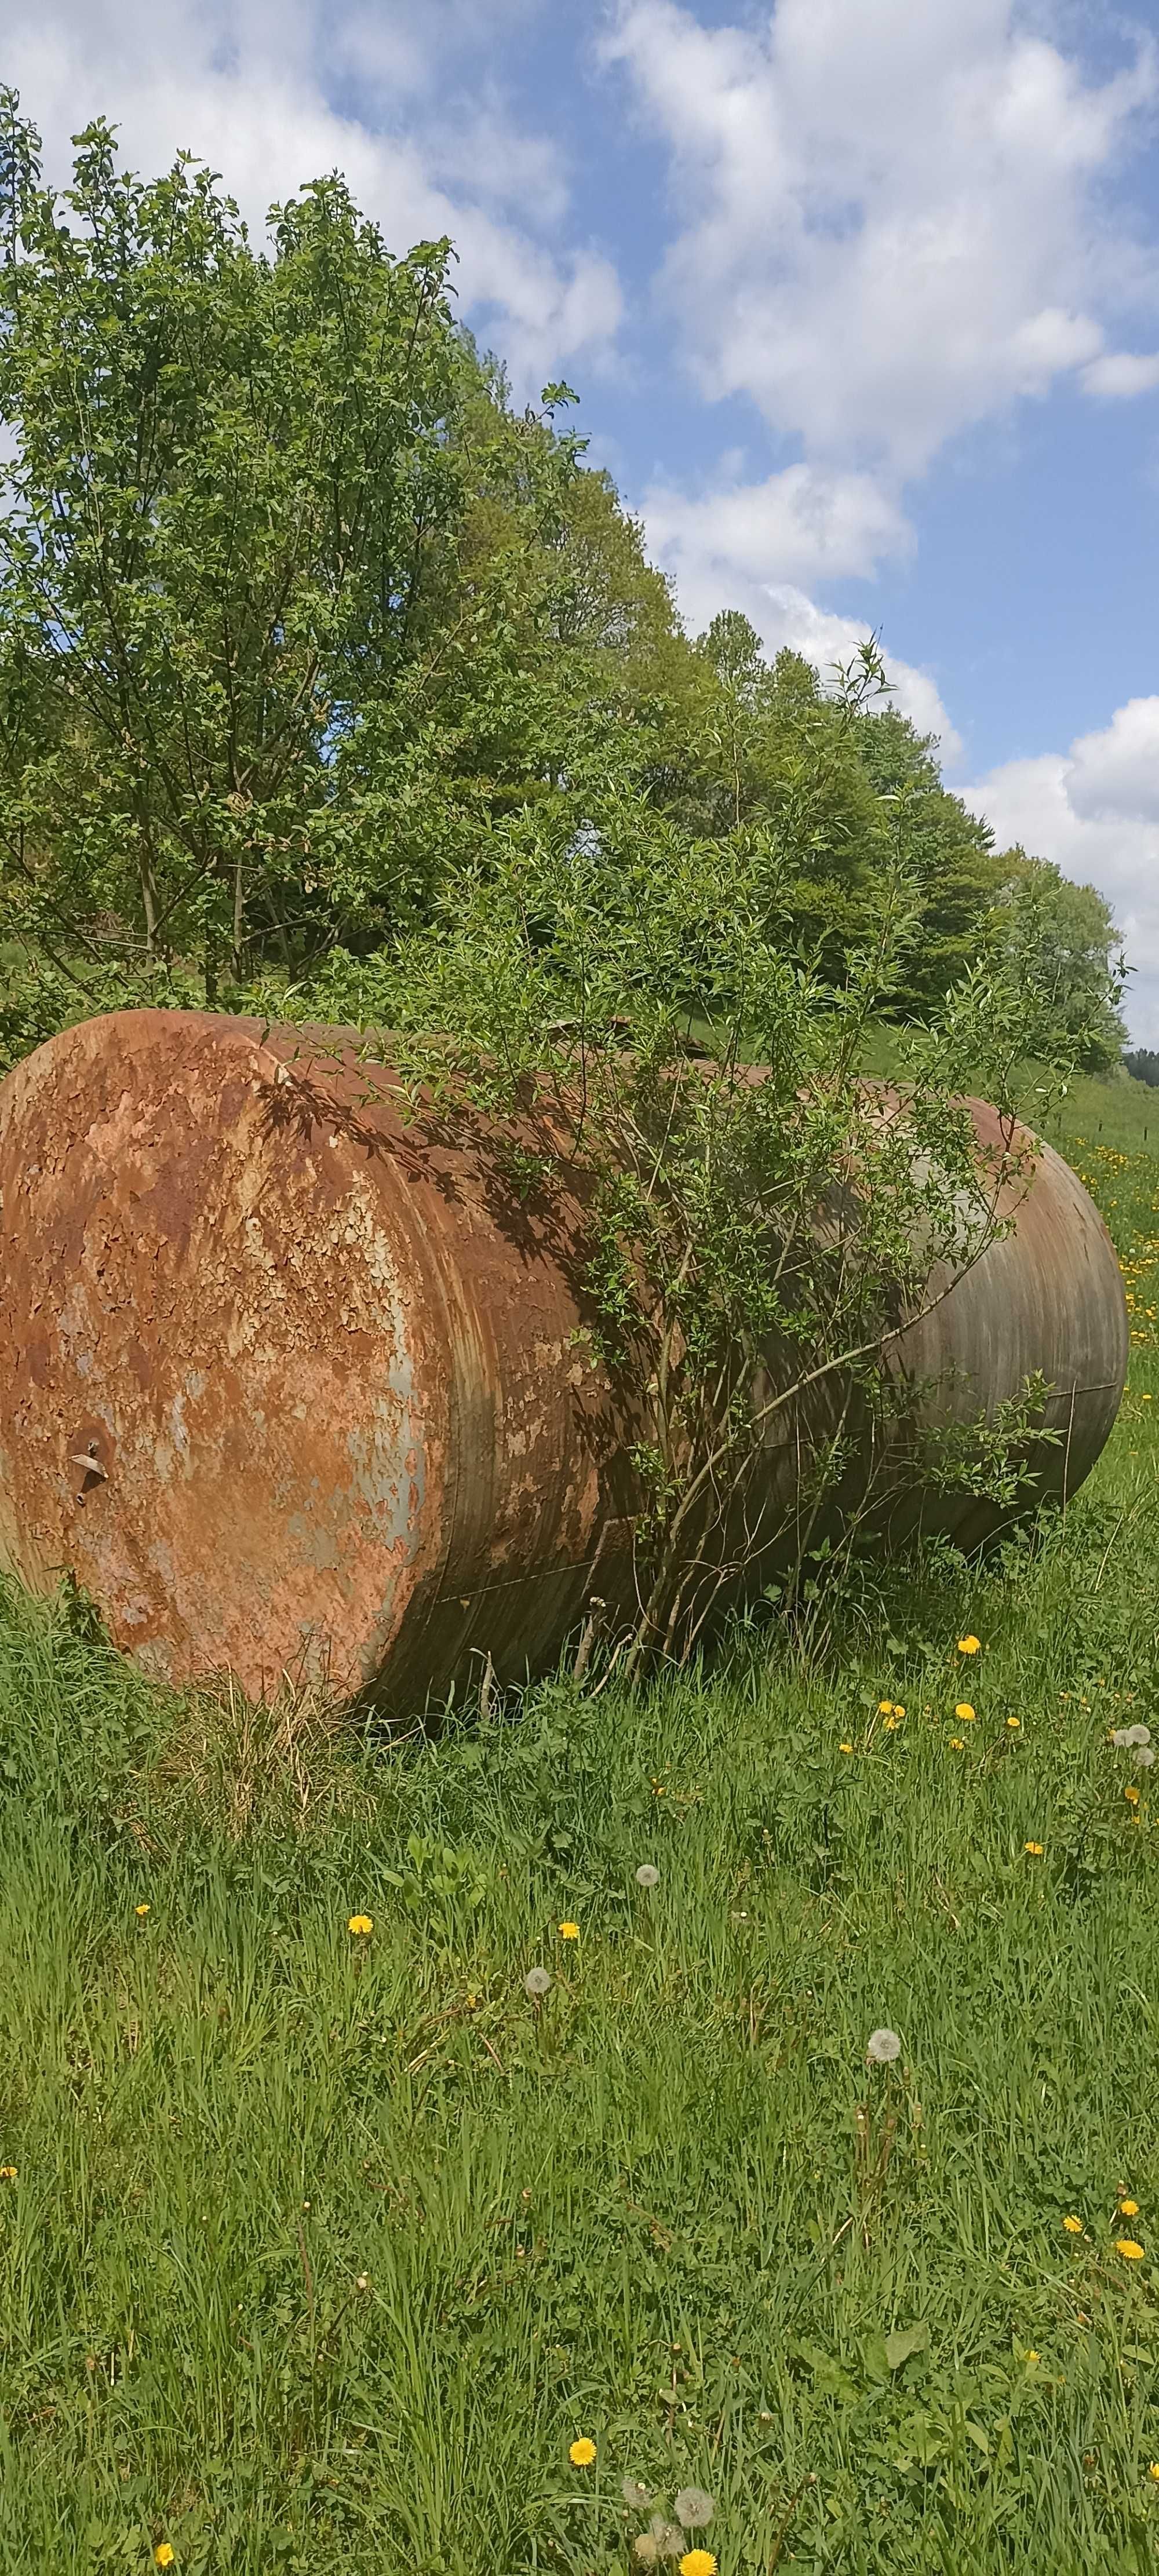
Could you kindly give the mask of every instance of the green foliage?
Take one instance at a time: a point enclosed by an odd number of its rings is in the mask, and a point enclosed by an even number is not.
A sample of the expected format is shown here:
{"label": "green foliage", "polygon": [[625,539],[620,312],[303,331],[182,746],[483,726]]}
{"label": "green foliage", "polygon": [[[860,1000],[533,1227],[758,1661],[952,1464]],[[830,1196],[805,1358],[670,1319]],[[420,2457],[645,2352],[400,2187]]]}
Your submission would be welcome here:
{"label": "green foliage", "polygon": [[1141,1048],[1127,1051],[1122,1058],[1125,1070],[1136,1080],[1152,1088],[1159,1087],[1159,1052],[1151,1049]]}
{"label": "green foliage", "polygon": [[992,911],[1009,864],[994,854],[991,830],[942,785],[932,738],[920,736],[908,719],[889,709],[875,712],[860,728],[859,753],[876,793],[904,829],[920,903],[920,937],[914,942],[904,983],[891,1003],[891,1012],[907,1015],[929,1009],[985,951]]}
{"label": "green foliage", "polygon": [[62,201],[38,182],[37,139],[7,95],[0,189],[7,260],[0,277],[0,417],[15,445],[0,536],[0,811],[8,921],[47,950],[65,946],[92,961],[196,959],[211,998],[223,972],[242,982],[268,957],[300,969],[341,938],[380,939],[416,916],[432,886],[508,807],[547,790],[602,658],[618,662],[673,622],[666,592],[598,476],[586,481],[572,549],[567,516],[580,443],[533,414],[518,419],[451,315],[447,242],[393,258],[335,177],[273,210],[271,250],[259,251],[209,173],[185,158],[151,184],[121,171],[110,131],[98,122],[80,138],[73,186]]}
{"label": "green foliage", "polygon": [[1061,1027],[1073,1037],[1078,1061],[1089,1070],[1101,1070],[1120,1060],[1125,1033],[1119,1006],[1126,978],[1110,907],[1092,886],[1078,886],[1066,879],[1058,868],[1016,849],[1007,854],[999,917],[1004,948],[1016,969],[1042,996]]}
{"label": "green foliage", "polygon": [[[899,828],[879,870],[877,907],[865,941],[831,983],[782,934],[800,894],[799,841],[771,819],[702,838],[590,764],[577,763],[551,804],[508,831],[502,868],[487,858],[456,877],[434,919],[391,960],[339,961],[301,1000],[307,1014],[380,1021],[393,1035],[366,1048],[468,1123],[498,1112],[543,1206],[566,1195],[592,1366],[613,1372],[637,1494],[640,1615],[624,1669],[655,1653],[688,1655],[740,1568],[798,1582],[833,1496],[874,1424],[894,1468],[908,1436],[891,1362],[902,1325],[923,1309],[934,1264],[965,1272],[1008,1224],[1020,1168],[1012,1127],[1000,1153],[983,1154],[960,1096],[968,1069],[1012,1112],[1016,1071],[1029,1046],[1048,1059],[1056,1032],[1035,991],[991,961],[907,1039],[904,1076],[889,1099],[862,1078],[866,1041],[920,933],[923,895]],[[965,1438],[943,1470],[992,1493],[1018,1484],[1017,1450],[1037,1406],[990,1425],[970,1469]],[[867,649],[824,710],[837,772],[881,671]],[[698,1028],[711,1030],[711,1056],[697,1050]]]}
{"label": "green foliage", "polygon": [[996,942],[1037,978],[1096,1063],[1119,1043],[1106,923],[1079,896],[1032,894],[940,779],[931,743],[882,703],[879,662],[851,725],[844,679],[825,682],[792,652],[768,662],[748,621],[728,611],[692,646],[607,476],[584,468],[567,385],[546,386],[540,412],[513,412],[503,376],[453,320],[450,244],[422,243],[398,259],[333,175],[272,210],[267,244],[255,244],[211,173],[186,156],[154,182],[126,173],[104,122],[80,135],[72,187],[61,197],[41,184],[37,135],[8,91],[0,102],[0,424],[12,449],[0,533],[0,936],[21,938],[35,961],[6,1043],[41,1032],[50,989],[90,1010],[175,991],[236,1003],[281,987],[338,985],[368,959],[379,982],[417,926],[438,920],[458,881],[520,869],[523,828],[535,817],[558,841],[614,793],[638,851],[665,852],[663,826],[706,849],[748,836],[752,917],[780,952],[835,987],[876,937],[903,844],[912,930],[881,1006],[900,1019],[926,1016]]}

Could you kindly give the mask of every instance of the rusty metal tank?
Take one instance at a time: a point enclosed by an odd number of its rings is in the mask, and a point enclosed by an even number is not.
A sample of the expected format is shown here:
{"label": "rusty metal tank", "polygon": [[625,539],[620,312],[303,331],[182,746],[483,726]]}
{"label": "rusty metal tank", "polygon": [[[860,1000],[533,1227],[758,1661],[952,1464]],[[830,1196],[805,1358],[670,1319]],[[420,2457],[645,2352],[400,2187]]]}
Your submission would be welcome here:
{"label": "rusty metal tank", "polygon": [[[0,1085],[0,1559],[32,1589],[50,1590],[66,1572],[93,1598],[116,1644],[176,1685],[230,1674],[255,1698],[291,1679],[414,1707],[491,1659],[500,1678],[545,1668],[596,1593],[616,1618],[634,1601],[633,1397],[593,1363],[586,1344],[578,1204],[525,1202],[504,1163],[503,1132],[446,1133],[432,1112],[406,1121],[387,1075],[366,1066],[353,1039],[198,1013],[147,1011],[110,1015],[62,1032]],[[1115,1255],[1093,1204],[1061,1158],[1039,1145],[1037,1178],[1010,1237],[997,1242],[899,1347],[922,1403],[971,1419],[1043,1372],[1063,1442],[1041,1453],[1043,1491],[1073,1491],[1096,1459],[1115,1416],[1127,1363],[1126,1315]],[[905,1511],[973,1543],[994,1515],[965,1497],[914,1495]],[[769,1473],[792,1477],[788,1450]]]}

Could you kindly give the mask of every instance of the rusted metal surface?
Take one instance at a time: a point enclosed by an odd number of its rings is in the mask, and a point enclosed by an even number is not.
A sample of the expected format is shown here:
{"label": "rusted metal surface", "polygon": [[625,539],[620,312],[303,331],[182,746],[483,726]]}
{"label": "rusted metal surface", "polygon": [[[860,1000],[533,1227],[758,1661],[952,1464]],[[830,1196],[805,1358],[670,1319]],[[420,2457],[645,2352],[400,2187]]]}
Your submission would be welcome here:
{"label": "rusted metal surface", "polygon": [[622,1443],[604,1381],[573,1343],[582,1320],[542,1215],[521,1206],[485,1162],[401,1121],[387,1091],[350,1054],[230,1017],[141,1011],[65,1031],[12,1073],[0,1093],[4,1337],[0,1368],[0,1549],[26,1584],[45,1589],[67,1568],[98,1603],[116,1643],[174,1683],[230,1671],[256,1696],[290,1675],[319,1678],[343,1698],[365,1689],[387,1665],[397,1694],[440,1690],[477,1644],[504,1671],[543,1661],[601,1576],[615,1596]]}
{"label": "rusted metal surface", "polygon": [[[418,1705],[490,1656],[500,1677],[544,1667],[595,1591],[615,1619],[633,1603],[632,1394],[612,1387],[582,1344],[581,1213],[575,1202],[525,1203],[504,1178],[503,1131],[479,1129],[468,1142],[400,1117],[388,1074],[368,1072],[351,1041],[196,1013],[132,1012],[89,1022],[50,1041],[0,1085],[0,1247],[5,1289],[0,1369],[0,1556],[32,1589],[50,1589],[67,1570],[93,1598],[117,1644],[175,1684],[231,1673],[250,1695],[271,1694],[285,1677],[318,1680],[344,1699],[384,1685],[392,1702]],[[1042,1169],[1017,1224],[906,1338],[901,1358],[916,1379],[941,1381],[927,1408],[970,1418],[1043,1371],[1066,1445],[1043,1456],[1046,1479],[1073,1491],[1111,1428],[1126,1366],[1126,1321],[1116,1262],[1092,1203],[1061,1159],[1041,1147]],[[987,1522],[976,1506],[913,1496],[902,1518],[920,1513],[970,1544]]]}
{"label": "rusted metal surface", "polygon": [[[1058,1437],[1034,1441],[1027,1459],[1026,1500],[1064,1500],[1075,1492],[1100,1455],[1120,1405],[1129,1357],[1128,1317],[1118,1261],[1102,1218],[1076,1174],[1055,1150],[1020,1127],[1011,1132],[987,1104],[971,1103],[976,1130],[995,1167],[1006,1156],[1012,1169],[996,1200],[997,1215],[1014,1220],[1013,1228],[990,1243],[977,1265],[952,1282],[944,1269],[931,1276],[929,1311],[910,1327],[899,1350],[899,1365],[919,1390],[919,1412],[927,1424],[968,1423],[1022,1397],[1028,1379],[1039,1374],[1052,1390],[1043,1411],[1043,1427]],[[1011,1515],[962,1491],[933,1494],[916,1491],[891,1517],[895,1537],[918,1524],[942,1531],[969,1552]]]}

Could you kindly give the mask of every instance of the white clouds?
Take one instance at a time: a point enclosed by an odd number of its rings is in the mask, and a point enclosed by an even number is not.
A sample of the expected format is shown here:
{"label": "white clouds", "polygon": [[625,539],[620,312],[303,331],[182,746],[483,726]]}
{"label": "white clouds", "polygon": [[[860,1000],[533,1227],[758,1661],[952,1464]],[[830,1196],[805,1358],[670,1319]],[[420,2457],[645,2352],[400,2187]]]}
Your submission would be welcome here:
{"label": "white clouds", "polygon": [[[1159,358],[1116,347],[1131,310],[1155,318],[1154,262],[1113,199],[1125,162],[1159,107],[1159,54],[1150,38],[1122,38],[1120,71],[1102,77],[1032,26],[1017,0],[767,0],[728,25],[706,26],[690,0],[621,0],[604,55],[625,70],[642,115],[669,148],[678,225],[658,285],[686,361],[705,396],[748,395],[779,437],[799,441],[806,461],[742,489],[734,481],[697,500],[654,489],[644,500],[645,521],[694,624],[728,602],[743,607],[771,644],[792,640],[815,660],[849,648],[858,624],[815,608],[798,585],[873,573],[881,559],[913,541],[901,495],[953,438],[1068,381],[1102,402],[1140,397],[1159,385]],[[1096,875],[1142,926],[1138,816],[1095,824],[1084,808],[1083,746],[1069,757],[1010,765],[983,786],[1073,873]],[[900,664],[901,700],[953,758],[958,746],[930,677]],[[1084,860],[1085,830],[1117,833]]]}
{"label": "white clouds", "polygon": [[67,177],[70,133],[99,112],[118,124],[128,160],[151,173],[189,147],[219,168],[253,226],[260,229],[268,203],[325,170],[339,166],[396,251],[419,238],[451,234],[460,256],[456,279],[462,304],[485,313],[522,392],[576,356],[598,363],[616,332],[623,307],[618,279],[608,259],[581,244],[563,250],[544,236],[567,209],[562,157],[546,137],[519,128],[486,78],[488,42],[529,7],[531,0],[443,0],[438,13],[407,0],[326,19],[310,0],[223,0],[206,8],[194,0],[44,0],[21,0],[5,31],[5,75],[21,88],[25,108],[43,128],[49,175]]}
{"label": "white clouds", "polygon": [[1159,386],[1159,355],[1143,355],[1122,352],[1103,354],[1082,370],[1081,380],[1084,390],[1096,398],[1106,400],[1130,399]]}
{"label": "white clouds", "polygon": [[1079,737],[1065,754],[1048,754],[1006,763],[964,793],[967,804],[990,819],[1001,845],[1020,842],[1031,853],[1052,861],[1074,880],[1094,883],[1113,907],[1133,970],[1125,1004],[1132,1033],[1142,1043],[1159,1043],[1159,695],[1133,699],[1115,712],[1108,727]]}
{"label": "white clouds", "polygon": [[[810,457],[873,463],[892,478],[921,470],[948,438],[1018,399],[1044,395],[1058,378],[1101,363],[1106,313],[1143,284],[1143,255],[1114,234],[1098,194],[1159,91],[1155,57],[1146,45],[1117,77],[1097,82],[1054,45],[1023,30],[1013,0],[875,0],[782,0],[751,30],[706,27],[678,0],[624,0],[608,53],[626,66],[644,111],[670,146],[685,226],[668,255],[663,286],[704,390],[751,395],[776,430],[800,436]],[[1118,360],[1119,377],[1094,375],[1091,391],[1129,390]]]}
{"label": "white clouds", "polygon": [[653,486],[641,504],[651,540],[671,569],[688,584],[696,579],[699,566],[740,567],[750,578],[792,581],[873,573],[882,554],[893,554],[909,545],[911,533],[901,512],[871,476],[857,472],[831,473],[798,463],[755,484],[730,483],[703,498],[691,499],[663,486]]}
{"label": "white clouds", "polygon": [[1071,747],[1068,792],[1074,811],[1086,822],[1145,821],[1159,826],[1159,696],[1135,698],[1116,711],[1108,728],[1081,736]]}

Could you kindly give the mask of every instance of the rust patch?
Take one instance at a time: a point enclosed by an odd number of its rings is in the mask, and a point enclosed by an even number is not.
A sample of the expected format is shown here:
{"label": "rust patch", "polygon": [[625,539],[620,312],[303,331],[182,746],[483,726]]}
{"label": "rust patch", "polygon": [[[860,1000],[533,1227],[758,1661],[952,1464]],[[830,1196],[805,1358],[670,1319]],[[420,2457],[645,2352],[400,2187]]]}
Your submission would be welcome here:
{"label": "rust patch", "polygon": [[[603,1518],[603,1465],[620,1446],[607,1397],[577,1405],[567,1371],[580,1308],[551,1240],[560,1213],[507,1204],[485,1157],[400,1123],[385,1074],[370,1080],[350,1049],[226,1017],[146,1011],[112,1016],[64,1033],[15,1070],[0,1091],[0,1249],[6,1283],[6,1337],[0,1360],[0,1547],[25,1582],[44,1589],[67,1568],[96,1600],[117,1643],[176,1684],[230,1671],[256,1696],[290,1675],[319,1677],[344,1698],[366,1689],[389,1663],[392,1689],[414,1697],[442,1690],[476,1647],[512,1672],[542,1663],[582,1604]],[[85,1474],[67,1462],[91,1450],[104,1473]]]}

